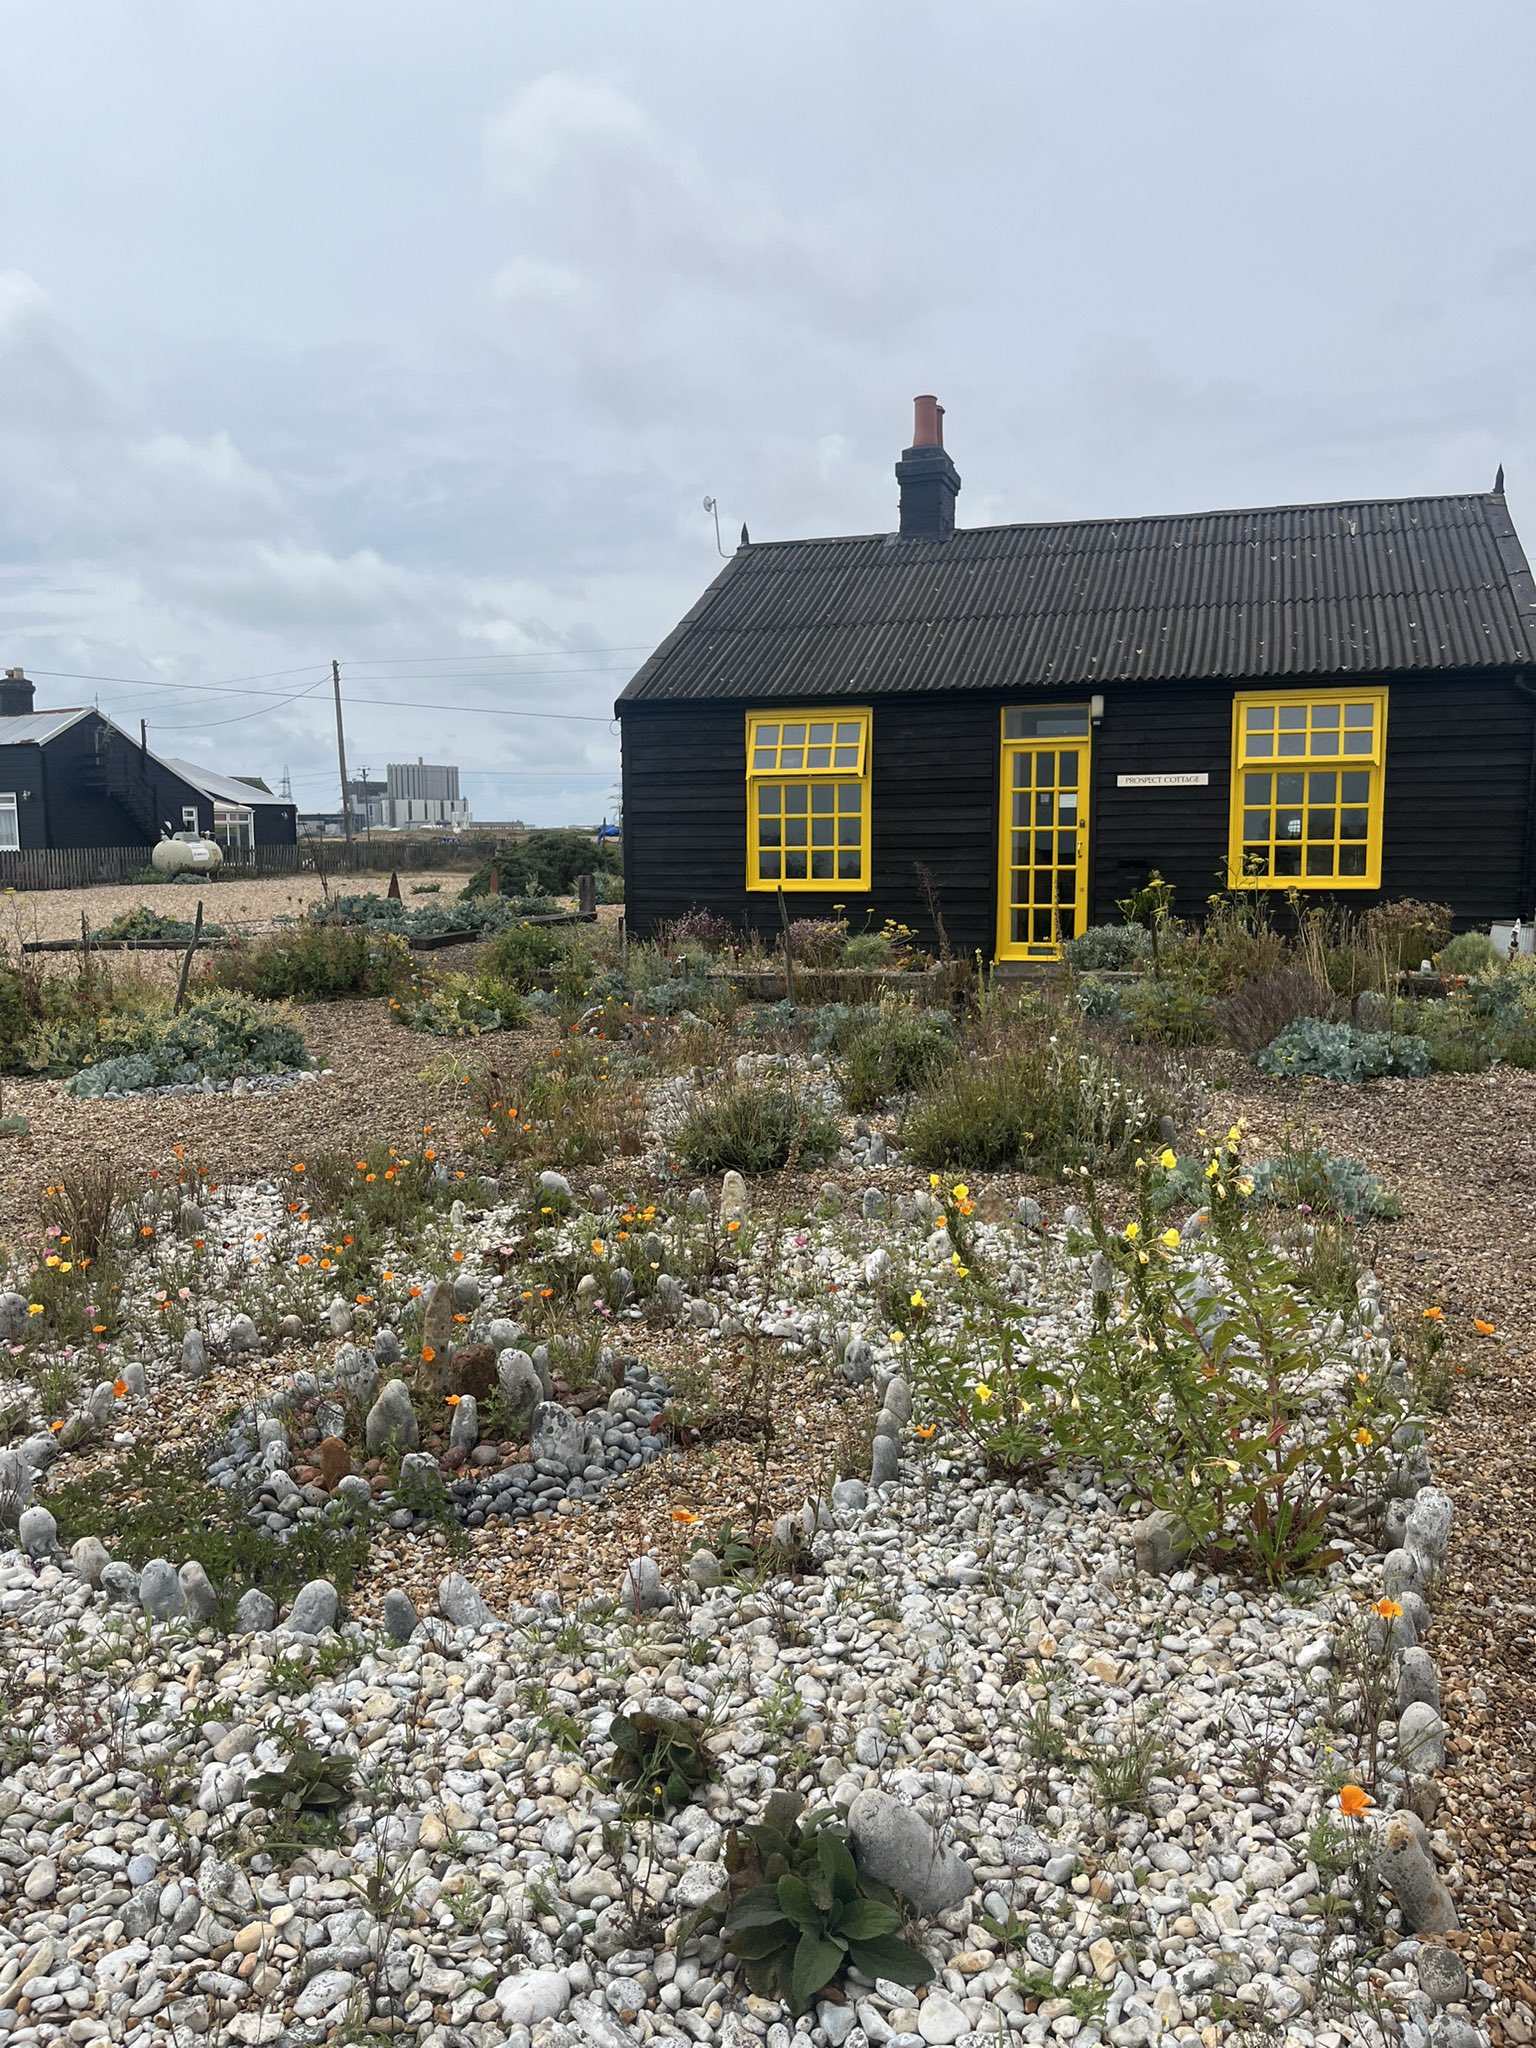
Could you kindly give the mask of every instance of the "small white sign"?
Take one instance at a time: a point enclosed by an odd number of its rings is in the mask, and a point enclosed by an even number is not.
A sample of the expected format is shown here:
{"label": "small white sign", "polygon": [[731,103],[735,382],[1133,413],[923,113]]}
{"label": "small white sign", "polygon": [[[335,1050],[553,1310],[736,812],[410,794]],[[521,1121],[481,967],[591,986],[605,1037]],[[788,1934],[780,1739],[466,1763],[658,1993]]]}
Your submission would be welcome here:
{"label": "small white sign", "polygon": [[1209,774],[1204,772],[1190,773],[1151,773],[1118,775],[1116,779],[1118,788],[1180,788],[1209,786]]}

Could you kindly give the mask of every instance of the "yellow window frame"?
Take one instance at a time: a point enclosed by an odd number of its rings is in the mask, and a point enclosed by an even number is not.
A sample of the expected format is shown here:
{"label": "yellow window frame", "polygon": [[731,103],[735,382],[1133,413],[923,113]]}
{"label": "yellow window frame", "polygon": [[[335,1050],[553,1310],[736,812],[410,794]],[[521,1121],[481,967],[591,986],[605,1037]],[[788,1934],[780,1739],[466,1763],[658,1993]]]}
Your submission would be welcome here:
{"label": "yellow window frame", "polygon": [[[1233,699],[1228,878],[1232,889],[1379,889],[1381,881],[1388,692],[1385,687],[1339,687],[1320,691],[1239,693]],[[1287,872],[1279,871],[1282,848]]]}
{"label": "yellow window frame", "polygon": [[[753,711],[745,716],[745,747],[748,821],[746,883],[749,892],[831,893],[868,891],[870,868],[871,709],[867,707],[814,704]],[[830,854],[831,875],[813,876],[809,871],[819,854]],[[849,862],[857,832],[858,873],[836,872]],[[803,853],[806,875],[784,872]]]}

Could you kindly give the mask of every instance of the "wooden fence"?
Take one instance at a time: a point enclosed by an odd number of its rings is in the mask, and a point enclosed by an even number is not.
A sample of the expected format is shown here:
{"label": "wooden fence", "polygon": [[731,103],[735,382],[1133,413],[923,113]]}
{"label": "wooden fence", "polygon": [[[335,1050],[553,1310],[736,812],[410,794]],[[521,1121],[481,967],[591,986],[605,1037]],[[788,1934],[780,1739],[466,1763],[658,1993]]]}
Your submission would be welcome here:
{"label": "wooden fence", "polygon": [[[318,873],[332,876],[356,873],[478,868],[489,855],[486,849],[474,844],[433,840],[356,840],[349,846],[342,840],[310,839],[293,844],[258,848],[235,855],[226,852],[219,876],[255,877]],[[0,852],[0,891],[51,890],[124,883],[151,870],[151,847],[141,846]],[[192,872],[199,884],[210,879],[207,870]]]}

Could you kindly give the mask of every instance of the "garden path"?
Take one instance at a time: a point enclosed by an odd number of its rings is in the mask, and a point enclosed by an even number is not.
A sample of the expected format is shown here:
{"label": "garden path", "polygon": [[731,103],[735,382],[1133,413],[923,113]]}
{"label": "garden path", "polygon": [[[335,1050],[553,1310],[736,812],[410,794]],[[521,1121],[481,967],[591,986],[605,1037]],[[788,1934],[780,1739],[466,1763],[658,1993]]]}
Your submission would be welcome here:
{"label": "garden path", "polygon": [[[1506,1996],[1494,2026],[1494,2042],[1529,2043],[1536,2035],[1536,1465],[1536,1074],[1497,1069],[1491,1073],[1359,1086],[1263,1084],[1246,1077],[1221,1098],[1220,1115],[1241,1114],[1264,1149],[1302,1132],[1365,1159],[1403,1199],[1403,1222],[1369,1231],[1367,1248],[1393,1299],[1412,1313],[1439,1306],[1468,1371],[1451,1411],[1434,1425],[1431,1444],[1434,1467],[1455,1499],[1456,1517],[1446,1583],[1435,1600],[1432,1646],[1444,1683],[1453,1767],[1444,1780],[1446,1824],[1467,1867],[1464,1952]],[[1496,1325],[1492,1339],[1476,1335],[1474,1317]]]}

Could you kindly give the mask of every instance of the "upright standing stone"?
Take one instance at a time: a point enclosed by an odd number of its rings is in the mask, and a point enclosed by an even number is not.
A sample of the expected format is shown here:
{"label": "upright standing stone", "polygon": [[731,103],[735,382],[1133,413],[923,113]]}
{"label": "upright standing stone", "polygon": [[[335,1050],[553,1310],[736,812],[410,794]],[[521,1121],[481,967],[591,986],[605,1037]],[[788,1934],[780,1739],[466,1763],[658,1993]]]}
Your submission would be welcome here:
{"label": "upright standing stone", "polygon": [[365,1441],[369,1451],[378,1454],[392,1449],[398,1452],[413,1451],[419,1447],[419,1430],[409,1390],[403,1381],[394,1378],[385,1384],[368,1413],[365,1424]]}

